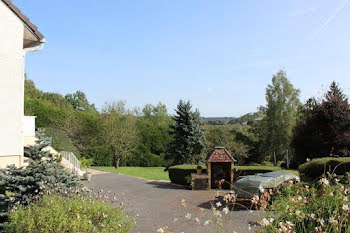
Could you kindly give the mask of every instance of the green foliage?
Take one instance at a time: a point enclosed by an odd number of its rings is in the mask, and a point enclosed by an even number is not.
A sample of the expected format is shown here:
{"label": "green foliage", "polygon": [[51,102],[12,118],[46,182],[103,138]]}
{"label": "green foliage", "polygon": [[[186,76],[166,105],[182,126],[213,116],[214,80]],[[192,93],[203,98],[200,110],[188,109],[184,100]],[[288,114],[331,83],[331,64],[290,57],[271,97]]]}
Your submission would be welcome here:
{"label": "green foliage", "polygon": [[53,105],[45,101],[37,99],[32,99],[26,98],[24,103],[24,107],[25,115],[37,116],[36,121],[36,126],[39,127],[53,127],[62,125],[62,122],[66,121],[65,120],[65,114],[59,109]]}
{"label": "green foliage", "polygon": [[122,158],[126,158],[130,156],[135,148],[135,141],[137,136],[136,119],[134,115],[134,110],[126,108],[125,101],[120,101],[117,103],[114,102],[110,103],[106,103],[106,104],[102,111],[102,123],[104,139],[104,143],[109,147],[113,155],[115,168],[119,168],[119,163]]}
{"label": "green foliage", "polygon": [[[169,176],[170,179],[172,183],[176,184],[185,185],[190,185],[191,182],[190,181],[189,177],[191,177],[191,173],[196,173],[197,169],[197,165],[177,165],[168,168]],[[204,166],[201,168],[203,169],[202,172],[205,173],[206,171],[206,167]]]}
{"label": "green foliage", "polygon": [[83,199],[79,197],[69,197],[71,198],[55,195],[48,196],[45,196],[37,202],[25,207],[20,207],[9,215],[10,221],[6,228],[6,232],[11,233],[15,233],[19,232],[24,233],[43,233],[66,232],[76,232],[93,233],[98,232],[111,233],[109,232],[124,233],[129,232],[132,226],[131,220],[127,218],[125,214],[122,210],[104,202],[87,199]]}
{"label": "green foliage", "polygon": [[347,173],[345,172],[350,172],[350,158],[338,158],[329,157],[325,158],[322,158],[314,159],[299,166],[299,172],[302,180],[307,181],[313,181],[316,179],[318,179],[323,176],[326,176],[327,172],[332,173],[334,173],[338,175],[344,175]]}
{"label": "green foliage", "polygon": [[267,86],[266,93],[266,102],[267,100],[266,116],[264,120],[265,124],[264,138],[266,141],[266,149],[273,157],[274,165],[277,166],[277,160],[282,160],[290,151],[290,146],[292,134],[292,131],[296,123],[297,111],[300,104],[299,101],[299,90],[294,88],[293,86],[286,77],[286,72],[282,70],[272,77],[272,84]]}
{"label": "green foliage", "polygon": [[170,162],[165,159],[166,151],[167,153],[168,146],[172,139],[171,135],[169,133],[170,127],[173,123],[171,118],[167,112],[166,106],[160,103],[156,106],[148,104],[142,109],[143,115],[137,119],[137,126],[139,134],[137,148],[134,155],[122,162],[123,165],[134,166],[145,166],[149,167],[160,166],[167,166]]}
{"label": "green foliage", "polygon": [[10,210],[20,204],[27,205],[41,197],[43,194],[53,192],[74,193],[84,192],[82,183],[80,181],[79,177],[70,173],[61,165],[57,162],[55,158],[50,157],[49,152],[43,149],[50,145],[50,140],[42,134],[38,134],[37,136],[39,140],[36,145],[30,147],[29,163],[27,167],[18,168],[13,165],[5,169],[0,169],[0,186],[5,187],[6,191],[11,194],[9,195],[0,194],[0,206],[6,206],[6,210]]}
{"label": "green foliage", "polygon": [[173,118],[175,122],[175,126],[173,124],[171,133],[174,139],[169,146],[169,155],[173,160],[173,165],[187,163],[193,164],[197,164],[204,160],[204,153],[206,149],[206,141],[202,124],[199,111],[197,110],[193,112],[191,109],[192,107],[191,103],[180,100],[176,110],[176,114]]}
{"label": "green foliage", "polygon": [[76,92],[72,94],[68,94],[65,96],[65,100],[76,110],[83,111],[91,111],[95,112],[97,111],[93,103],[91,106],[84,92],[80,91],[76,91]]}
{"label": "green foliage", "polygon": [[61,151],[67,151],[72,152],[77,156],[79,157],[80,153],[80,152],[75,146],[71,140],[67,135],[65,131],[59,129],[51,128],[50,127],[48,128],[43,129],[45,133],[46,136],[51,138],[52,145],[51,143],[51,146],[56,149],[54,150]]}
{"label": "green foliage", "polygon": [[279,195],[276,196],[271,209],[270,215],[261,221],[262,227],[260,232],[270,233],[285,232],[350,232],[350,195],[350,188],[349,183],[346,185],[340,184],[335,176],[332,176],[328,179],[324,178],[318,182],[311,184],[299,183],[295,185],[287,186],[283,187]]}
{"label": "green foliage", "polygon": [[296,154],[296,163],[300,164],[308,158],[316,158],[332,156],[336,156],[345,157],[350,155],[349,149],[350,147],[350,108],[347,97],[343,93],[336,83],[332,82],[328,91],[322,100],[318,101],[314,99],[310,99],[301,110],[300,113],[301,117],[296,127],[293,139],[293,144]]}

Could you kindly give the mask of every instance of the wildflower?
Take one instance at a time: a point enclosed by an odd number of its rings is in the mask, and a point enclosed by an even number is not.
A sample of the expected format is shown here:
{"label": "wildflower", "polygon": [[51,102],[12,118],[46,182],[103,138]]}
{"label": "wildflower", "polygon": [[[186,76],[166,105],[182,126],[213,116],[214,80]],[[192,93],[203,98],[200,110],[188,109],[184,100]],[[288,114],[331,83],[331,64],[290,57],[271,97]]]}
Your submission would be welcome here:
{"label": "wildflower", "polygon": [[344,211],[349,211],[350,210],[349,206],[344,204],[342,208]]}
{"label": "wildflower", "polygon": [[221,207],[222,205],[220,201],[216,203],[217,208],[218,207]]}
{"label": "wildflower", "polygon": [[348,201],[348,197],[344,197],[343,201],[344,199],[344,201]]}
{"label": "wildflower", "polygon": [[320,220],[319,218],[319,223],[320,221],[321,226],[324,226],[325,221],[324,220],[322,217]]}
{"label": "wildflower", "polygon": [[298,196],[298,200],[301,201],[303,198],[300,196]]}
{"label": "wildflower", "polygon": [[177,222],[178,219],[176,218],[175,217],[173,221],[174,223]]}
{"label": "wildflower", "polygon": [[224,212],[224,214],[228,214],[229,210],[226,206],[225,209],[224,207],[222,211]]}
{"label": "wildflower", "polygon": [[294,212],[296,213],[295,214],[298,216],[299,216],[301,212],[298,210]]}
{"label": "wildflower", "polygon": [[339,183],[340,180],[337,178],[335,178],[335,182],[338,183]]}
{"label": "wildflower", "polygon": [[166,232],[165,231],[163,228],[159,228],[158,230],[157,228],[157,232],[162,233]]}
{"label": "wildflower", "polygon": [[307,162],[311,161],[308,157],[306,160]]}
{"label": "wildflower", "polygon": [[185,217],[188,219],[192,218],[191,217],[191,214],[189,213],[187,213]]}
{"label": "wildflower", "polygon": [[117,225],[121,228],[123,226],[120,224]]}
{"label": "wildflower", "polygon": [[203,225],[209,225],[210,224],[210,220],[206,220]]}
{"label": "wildflower", "polygon": [[329,220],[330,223],[334,225],[338,224],[338,221],[333,218],[335,217],[330,217]]}
{"label": "wildflower", "polygon": [[109,216],[106,214],[102,213],[103,217],[103,218],[107,218]]}
{"label": "wildflower", "polygon": [[253,196],[255,197],[253,197],[251,202],[254,204],[258,204],[259,200],[259,196],[255,195]]}
{"label": "wildflower", "polygon": [[262,226],[266,226],[270,225],[270,221],[268,219],[264,218],[263,219],[260,223]]}
{"label": "wildflower", "polygon": [[315,214],[313,213],[309,216],[313,219],[315,219]]}
{"label": "wildflower", "polygon": [[322,178],[320,182],[324,185],[326,186],[329,185],[329,180],[325,178]]}
{"label": "wildflower", "polygon": [[181,205],[184,207],[188,206],[187,205],[185,199],[182,199],[181,201]]}

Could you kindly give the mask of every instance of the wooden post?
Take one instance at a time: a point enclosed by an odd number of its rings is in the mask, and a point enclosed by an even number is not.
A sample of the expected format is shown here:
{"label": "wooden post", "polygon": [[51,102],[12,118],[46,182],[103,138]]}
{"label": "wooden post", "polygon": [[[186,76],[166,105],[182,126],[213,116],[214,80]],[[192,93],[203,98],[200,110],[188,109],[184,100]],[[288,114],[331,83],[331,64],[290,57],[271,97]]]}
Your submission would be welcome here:
{"label": "wooden post", "polygon": [[207,167],[208,181],[208,190],[211,190],[211,163],[209,162],[207,163]]}
{"label": "wooden post", "polygon": [[231,163],[230,178],[230,190],[233,190],[233,186],[234,174],[234,164],[232,161]]}

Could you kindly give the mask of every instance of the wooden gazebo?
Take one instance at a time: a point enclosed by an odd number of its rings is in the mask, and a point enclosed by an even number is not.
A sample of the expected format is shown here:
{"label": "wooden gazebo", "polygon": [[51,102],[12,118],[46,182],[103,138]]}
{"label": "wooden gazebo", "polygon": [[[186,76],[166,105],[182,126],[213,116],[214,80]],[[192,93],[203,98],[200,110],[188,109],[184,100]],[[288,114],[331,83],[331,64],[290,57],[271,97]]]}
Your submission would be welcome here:
{"label": "wooden gazebo", "polygon": [[208,189],[228,189],[233,190],[234,170],[234,163],[236,161],[227,150],[223,147],[216,147],[212,152],[208,154],[207,160],[207,164],[208,184]]}

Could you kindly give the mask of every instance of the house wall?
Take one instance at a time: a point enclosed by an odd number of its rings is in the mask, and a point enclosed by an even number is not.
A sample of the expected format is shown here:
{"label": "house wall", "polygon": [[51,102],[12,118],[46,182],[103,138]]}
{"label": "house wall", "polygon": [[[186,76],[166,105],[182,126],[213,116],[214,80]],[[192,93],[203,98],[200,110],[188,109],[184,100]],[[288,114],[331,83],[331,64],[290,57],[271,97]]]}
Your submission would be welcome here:
{"label": "house wall", "polygon": [[24,60],[23,41],[24,25],[16,15],[0,0],[0,85],[0,104],[1,108],[0,119],[0,169],[10,164],[14,164],[17,166],[21,166],[23,161],[23,126],[24,104]]}

